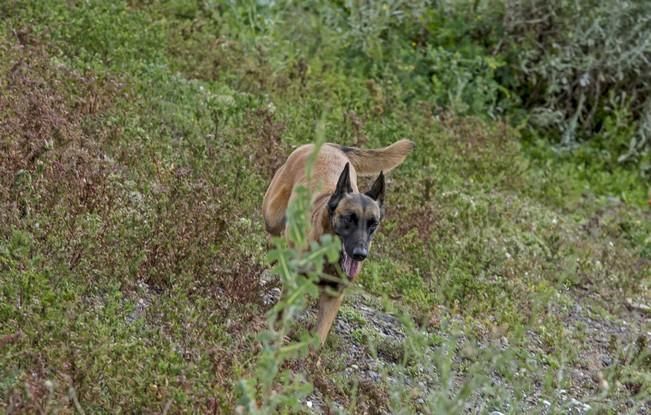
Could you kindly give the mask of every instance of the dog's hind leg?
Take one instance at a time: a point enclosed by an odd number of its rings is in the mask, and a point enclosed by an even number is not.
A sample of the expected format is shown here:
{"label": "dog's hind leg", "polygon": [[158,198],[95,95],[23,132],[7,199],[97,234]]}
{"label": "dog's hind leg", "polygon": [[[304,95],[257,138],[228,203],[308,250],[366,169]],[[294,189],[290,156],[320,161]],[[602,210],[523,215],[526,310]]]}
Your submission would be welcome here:
{"label": "dog's hind leg", "polygon": [[316,331],[322,345],[324,344],[328,334],[335,319],[343,299],[343,294],[331,295],[325,292],[322,292],[319,301],[319,306]]}
{"label": "dog's hind leg", "polygon": [[263,201],[263,215],[267,231],[271,234],[277,236],[281,235],[284,231],[286,218],[286,211],[291,193],[292,187],[285,173],[286,165],[282,165],[276,172],[265,194]]}

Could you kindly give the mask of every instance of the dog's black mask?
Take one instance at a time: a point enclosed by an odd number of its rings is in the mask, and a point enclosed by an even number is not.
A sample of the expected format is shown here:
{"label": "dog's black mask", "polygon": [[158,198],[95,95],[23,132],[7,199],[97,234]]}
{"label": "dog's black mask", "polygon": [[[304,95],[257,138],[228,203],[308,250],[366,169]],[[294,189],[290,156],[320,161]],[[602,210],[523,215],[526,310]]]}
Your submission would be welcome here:
{"label": "dog's black mask", "polygon": [[342,269],[351,279],[357,276],[361,268],[361,262],[368,257],[372,237],[379,225],[383,215],[383,204],[385,189],[385,182],[383,172],[379,175],[368,192],[364,193],[353,192],[350,179],[350,168],[348,162],[339,177],[336,189],[328,202],[328,208],[332,230],[341,238],[342,248],[340,263]]}

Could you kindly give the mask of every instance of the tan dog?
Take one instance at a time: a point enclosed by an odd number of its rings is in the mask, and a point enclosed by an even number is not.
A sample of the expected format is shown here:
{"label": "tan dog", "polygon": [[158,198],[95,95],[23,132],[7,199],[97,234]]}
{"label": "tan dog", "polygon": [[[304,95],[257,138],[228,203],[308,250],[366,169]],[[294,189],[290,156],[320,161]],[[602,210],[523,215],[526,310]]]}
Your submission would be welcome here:
{"label": "tan dog", "polygon": [[[354,281],[361,269],[361,262],[367,257],[372,237],[383,216],[383,205],[385,190],[384,174],[401,164],[415,145],[410,140],[401,140],[385,148],[367,150],[328,143],[322,146],[313,165],[311,178],[306,177],[306,163],[314,148],[311,144],[301,146],[291,153],[285,164],[277,170],[266,192],[263,202],[263,214],[267,231],[273,235],[281,235],[285,230],[286,209],[295,195],[296,186],[303,185],[312,192],[310,240],[318,241],[323,234],[332,234],[340,237],[342,246],[339,265],[350,281]],[[342,289],[338,284],[334,284],[337,294],[333,295],[322,288],[319,303],[317,333],[323,345],[343,299]],[[359,193],[357,185],[357,176],[368,176],[380,174],[367,193]],[[333,285],[323,280],[320,285]]]}

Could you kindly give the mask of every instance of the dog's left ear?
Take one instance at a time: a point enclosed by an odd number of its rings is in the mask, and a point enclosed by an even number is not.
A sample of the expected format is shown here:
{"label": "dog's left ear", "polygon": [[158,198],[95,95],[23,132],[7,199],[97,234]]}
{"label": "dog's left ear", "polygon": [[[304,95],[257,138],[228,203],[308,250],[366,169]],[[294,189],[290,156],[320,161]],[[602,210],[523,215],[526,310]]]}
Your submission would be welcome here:
{"label": "dog's left ear", "polygon": [[340,175],[335,191],[328,201],[328,208],[331,214],[335,210],[340,200],[348,193],[352,193],[352,187],[350,179],[350,167],[349,163],[346,163],[345,167]]}
{"label": "dog's left ear", "polygon": [[385,192],[385,181],[384,176],[382,171],[380,173],[368,192],[365,193],[367,196],[378,202],[381,207],[383,204]]}

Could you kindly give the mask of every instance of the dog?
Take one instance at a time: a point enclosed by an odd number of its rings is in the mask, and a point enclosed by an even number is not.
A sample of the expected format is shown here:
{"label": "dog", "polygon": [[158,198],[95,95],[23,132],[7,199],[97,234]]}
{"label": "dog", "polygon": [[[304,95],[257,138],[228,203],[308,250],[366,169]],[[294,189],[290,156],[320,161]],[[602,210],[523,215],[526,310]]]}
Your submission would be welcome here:
{"label": "dog", "polygon": [[[302,145],[292,152],[286,161],[276,172],[264,196],[262,208],[266,229],[271,235],[280,236],[286,233],[286,209],[296,195],[295,189],[302,185],[311,190],[311,217],[309,241],[318,241],[323,234],[332,234],[340,238],[342,248],[338,264],[329,264],[346,275],[349,283],[355,281],[361,270],[363,261],[367,258],[372,238],[384,216],[385,174],[402,163],[414,147],[413,141],[402,139],[382,149],[363,149],[327,143],[320,148],[312,167],[312,175],[307,176],[306,165],[314,148],[313,144]],[[316,332],[323,346],[343,299],[343,288],[338,284],[323,280],[319,284],[321,288]],[[358,191],[357,176],[378,176],[368,191],[363,193]]]}

